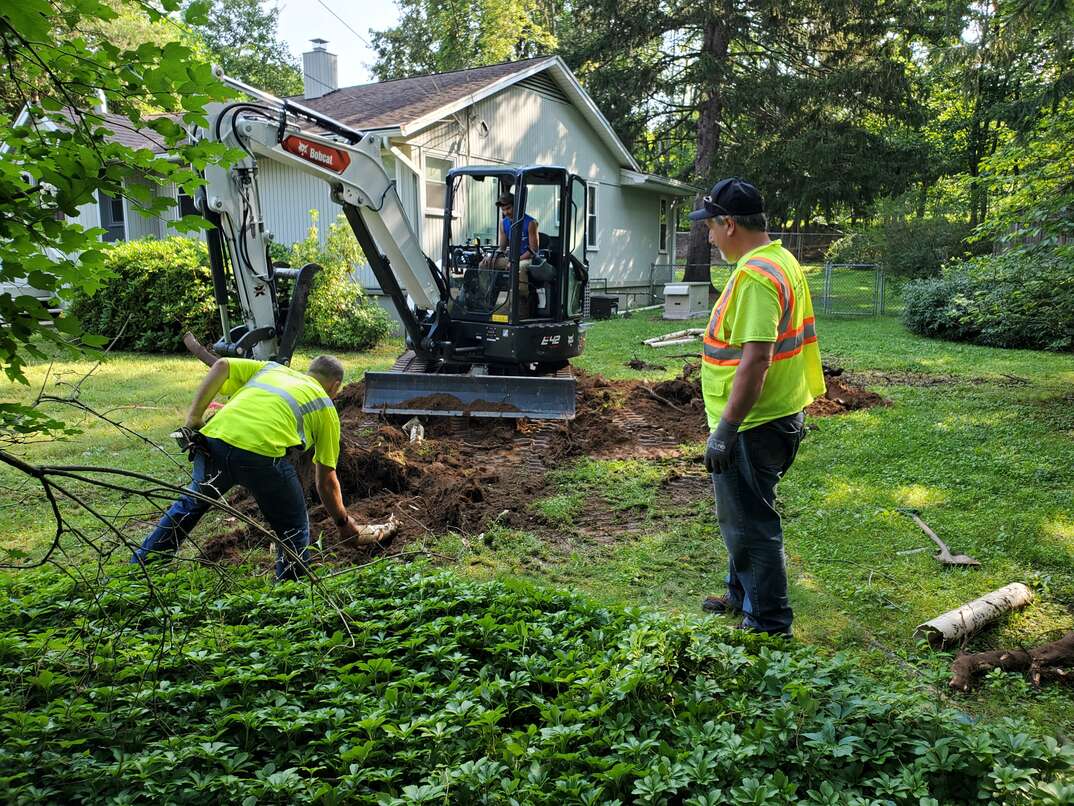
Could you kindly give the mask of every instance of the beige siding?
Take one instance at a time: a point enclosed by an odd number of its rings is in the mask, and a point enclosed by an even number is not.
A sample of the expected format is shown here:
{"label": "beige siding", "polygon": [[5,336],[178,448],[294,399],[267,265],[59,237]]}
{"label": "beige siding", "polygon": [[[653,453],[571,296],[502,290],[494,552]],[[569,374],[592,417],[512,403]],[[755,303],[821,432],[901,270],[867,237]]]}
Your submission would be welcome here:
{"label": "beige siding", "polygon": [[599,233],[597,250],[588,253],[593,276],[607,278],[609,289],[648,285],[651,265],[664,259],[659,254],[659,195],[647,192],[603,185],[598,188],[598,223]]}
{"label": "beige siding", "polygon": [[[144,214],[138,202],[129,197],[124,197],[126,240],[135,240],[145,238],[159,239],[162,235],[163,223],[157,214]],[[142,176],[134,176],[128,176],[125,182],[127,186],[138,185],[148,189],[156,195],[158,186],[149,182]]]}
{"label": "beige siding", "polygon": [[[619,187],[620,164],[573,105],[537,87],[515,85],[416,135],[411,141],[427,155],[451,157],[457,166],[489,164],[521,165],[542,164],[559,165],[598,185],[598,249],[590,253],[591,276],[608,279],[609,288],[648,285],[651,264],[662,259],[658,251],[659,194]],[[423,245],[428,253],[438,260],[442,233],[442,217],[424,214]],[[543,210],[529,211],[543,222],[551,212]]]}
{"label": "beige siding", "polygon": [[100,226],[100,212],[97,200],[95,197],[92,202],[82,205],[78,208],[79,215],[69,220],[81,225],[85,229],[95,228]]}
{"label": "beige siding", "polygon": [[279,243],[289,244],[306,239],[311,222],[309,210],[319,210],[318,230],[321,242],[325,240],[327,229],[342,212],[341,206],[332,201],[328,183],[289,166],[263,159],[258,162],[258,184],[264,222],[266,227]]}

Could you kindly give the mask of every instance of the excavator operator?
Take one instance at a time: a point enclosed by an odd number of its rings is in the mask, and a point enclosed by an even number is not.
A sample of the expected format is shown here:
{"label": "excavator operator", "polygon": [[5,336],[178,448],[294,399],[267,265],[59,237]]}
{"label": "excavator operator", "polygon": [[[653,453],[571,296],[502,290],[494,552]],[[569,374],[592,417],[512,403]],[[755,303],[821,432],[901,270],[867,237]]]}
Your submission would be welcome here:
{"label": "excavator operator", "polygon": [[[305,374],[276,363],[237,358],[218,358],[196,391],[184,426],[193,434],[193,474],[188,493],[173,503],[131,559],[134,564],[173,554],[211,505],[204,498],[218,499],[236,484],[249,490],[277,539],[276,579],[295,579],[305,574],[308,559],[309,527],[304,490],[287,455],[289,447],[314,448],[315,486],[342,539],[354,538],[360,529],[345,509],[335,468],[339,454],[340,422],[332,400],[342,386],[344,367],[334,356],[321,355],[314,359]],[[207,406],[219,394],[231,397],[206,425],[204,416]]]}
{"label": "excavator operator", "polygon": [[516,221],[514,217],[515,196],[511,192],[502,193],[496,203],[503,216],[499,236],[498,248],[494,256],[486,256],[481,263],[481,268],[507,269],[509,264],[506,254],[509,247],[513,229],[521,226],[521,241],[520,245],[518,278],[520,311],[529,311],[530,286],[528,274],[531,263],[536,253],[539,241],[537,220],[528,214]]}

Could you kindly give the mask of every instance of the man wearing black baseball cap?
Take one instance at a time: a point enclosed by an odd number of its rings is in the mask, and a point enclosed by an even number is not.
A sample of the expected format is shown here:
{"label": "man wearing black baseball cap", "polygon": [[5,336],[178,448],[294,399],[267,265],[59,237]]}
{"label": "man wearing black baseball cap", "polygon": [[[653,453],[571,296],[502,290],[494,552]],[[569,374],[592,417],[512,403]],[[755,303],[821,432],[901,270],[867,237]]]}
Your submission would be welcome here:
{"label": "man wearing black baseball cap", "polygon": [[769,240],[763,198],[755,186],[737,177],[719,180],[690,219],[706,221],[710,241],[735,268],[713,310],[704,338],[701,375],[704,400],[710,431],[704,461],[713,478],[718,522],[729,554],[726,594],[706,597],[702,606],[707,612],[744,614],[741,628],[790,637],[793,614],[789,603],[781,519],[774,506],[776,485],[793,462],[804,432],[804,408],[825,390],[809,288],[799,263],[778,241]]}

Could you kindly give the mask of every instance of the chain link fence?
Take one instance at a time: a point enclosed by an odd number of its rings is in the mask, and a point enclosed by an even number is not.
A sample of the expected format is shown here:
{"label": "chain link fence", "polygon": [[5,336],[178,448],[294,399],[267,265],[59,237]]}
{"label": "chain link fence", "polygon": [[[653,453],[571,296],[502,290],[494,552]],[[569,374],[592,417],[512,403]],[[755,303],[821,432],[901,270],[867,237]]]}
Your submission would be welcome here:
{"label": "chain link fence", "polygon": [[884,273],[877,264],[828,264],[823,266],[819,291],[816,286],[816,272],[812,273],[809,278],[815,311],[819,314],[849,317],[876,317],[885,314]]}
{"label": "chain link fence", "polygon": [[[901,310],[901,283],[890,284],[879,264],[823,264],[804,267],[809,285],[815,312],[822,315],[851,317],[897,315]],[[650,270],[649,304],[662,304],[664,300],[664,286],[682,281],[688,268],[700,269],[709,276],[717,291],[721,291],[730,277],[733,267],[727,263],[708,266],[680,263],[652,263]]]}

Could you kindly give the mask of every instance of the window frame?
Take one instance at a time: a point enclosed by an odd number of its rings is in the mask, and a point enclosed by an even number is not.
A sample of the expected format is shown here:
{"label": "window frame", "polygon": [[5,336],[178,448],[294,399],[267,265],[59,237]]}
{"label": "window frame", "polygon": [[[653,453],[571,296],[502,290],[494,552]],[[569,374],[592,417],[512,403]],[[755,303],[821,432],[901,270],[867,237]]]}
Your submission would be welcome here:
{"label": "window frame", "polygon": [[[181,187],[176,187],[176,201],[175,214],[178,220],[187,215],[201,215],[196,207],[195,198],[189,194],[185,193]],[[184,213],[183,206],[183,199],[189,199],[190,210]]]}
{"label": "window frame", "polygon": [[[425,215],[443,218],[444,214],[443,207],[430,207],[428,195],[429,173],[428,169],[430,160],[436,160],[447,164],[447,172],[456,167],[456,161],[452,155],[433,152],[427,152],[423,154],[422,169],[422,197],[421,201]],[[435,183],[444,185],[444,197],[446,200],[447,188],[446,178],[443,183]],[[458,217],[453,215],[453,219]]]}
{"label": "window frame", "polygon": [[669,238],[669,219],[670,205],[667,198],[662,197],[659,199],[658,218],[658,253],[665,255],[668,253]]}
{"label": "window frame", "polygon": [[599,182],[586,181],[586,237],[585,248],[587,252],[599,251],[599,207],[597,203],[598,198]]}

